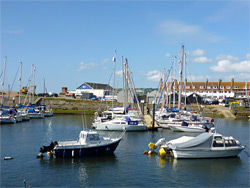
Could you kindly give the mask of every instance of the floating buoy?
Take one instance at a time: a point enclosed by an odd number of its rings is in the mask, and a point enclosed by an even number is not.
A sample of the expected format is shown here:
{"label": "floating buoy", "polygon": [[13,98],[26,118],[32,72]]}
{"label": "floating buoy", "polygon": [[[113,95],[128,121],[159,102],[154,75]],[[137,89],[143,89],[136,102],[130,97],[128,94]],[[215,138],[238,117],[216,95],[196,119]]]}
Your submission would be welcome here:
{"label": "floating buoy", "polygon": [[45,156],[41,153],[40,152],[37,156],[37,158],[43,158]]}
{"label": "floating buoy", "polygon": [[147,128],[150,130],[153,128],[150,126]]}
{"label": "floating buoy", "polygon": [[151,155],[152,153],[152,151],[148,151],[148,154]]}
{"label": "floating buoy", "polygon": [[144,151],[144,154],[148,154],[148,151]]}
{"label": "floating buoy", "polygon": [[4,157],[4,160],[10,160],[14,158],[11,157]]}
{"label": "floating buoy", "polygon": [[162,156],[166,156],[167,153],[166,152],[162,147],[159,151],[161,157]]}
{"label": "floating buoy", "polygon": [[150,148],[148,149],[152,149],[155,145],[154,143],[150,142],[148,146]]}
{"label": "floating buoy", "polygon": [[47,152],[47,155],[50,156],[52,154],[49,152]]}

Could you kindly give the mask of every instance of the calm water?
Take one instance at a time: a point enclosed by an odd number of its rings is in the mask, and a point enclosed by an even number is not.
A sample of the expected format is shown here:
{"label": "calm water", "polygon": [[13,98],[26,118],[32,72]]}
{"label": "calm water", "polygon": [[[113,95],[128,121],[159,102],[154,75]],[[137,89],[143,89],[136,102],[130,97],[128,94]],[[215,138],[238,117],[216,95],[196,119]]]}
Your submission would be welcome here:
{"label": "calm water", "polygon": [[[82,116],[72,116],[68,115],[66,116],[56,116],[40,120],[33,120],[12,125],[0,125],[1,129],[1,187],[24,187],[23,179],[27,180],[27,186],[36,187],[142,187],[249,187],[249,156],[243,151],[237,158],[215,159],[187,159],[177,160],[169,157],[165,158],[161,158],[157,155],[153,156],[144,155],[143,151],[148,149],[147,145],[152,141],[156,142],[162,135],[168,139],[173,139],[187,134],[183,133],[175,133],[169,130],[164,129],[154,132],[127,132],[113,155],[80,159],[50,159],[46,157],[43,159],[37,159],[36,156],[39,152],[39,148],[43,145],[48,145],[51,141],[67,139],[76,139],[79,133],[82,129]],[[228,121],[216,118],[217,132],[229,136],[231,135],[240,140],[243,145],[248,145],[246,150],[249,154],[250,139],[249,138],[250,122],[238,121]],[[100,132],[100,134],[115,137],[121,134],[118,132]],[[15,159],[7,161],[2,160],[6,156],[10,156]],[[90,128],[92,117],[87,117],[87,121]]]}

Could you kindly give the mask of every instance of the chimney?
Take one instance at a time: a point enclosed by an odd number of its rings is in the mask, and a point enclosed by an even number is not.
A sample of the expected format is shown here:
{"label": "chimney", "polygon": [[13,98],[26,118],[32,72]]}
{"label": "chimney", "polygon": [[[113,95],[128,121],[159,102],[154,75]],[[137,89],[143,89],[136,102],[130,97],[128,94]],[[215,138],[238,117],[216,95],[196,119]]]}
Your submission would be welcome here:
{"label": "chimney", "polygon": [[219,79],[218,84],[218,90],[220,90],[220,84],[221,86],[222,79]]}
{"label": "chimney", "polygon": [[208,80],[208,78],[206,78],[205,89],[206,90],[207,90]]}
{"label": "chimney", "polygon": [[231,90],[235,89],[234,88],[234,78],[232,78],[231,85]]}

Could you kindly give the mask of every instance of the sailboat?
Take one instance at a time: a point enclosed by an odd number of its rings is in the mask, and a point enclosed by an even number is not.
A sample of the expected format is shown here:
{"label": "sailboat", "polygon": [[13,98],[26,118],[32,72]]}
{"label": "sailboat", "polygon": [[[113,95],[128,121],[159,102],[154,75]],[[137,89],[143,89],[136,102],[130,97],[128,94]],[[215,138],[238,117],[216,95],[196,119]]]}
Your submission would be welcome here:
{"label": "sailboat", "polygon": [[[96,117],[93,123],[93,127],[97,130],[114,131],[124,131],[122,130],[131,131],[143,131],[147,130],[147,126],[144,123],[142,118],[135,112],[131,112],[127,114],[121,115],[114,115],[113,110],[112,112],[112,118],[108,120],[108,116],[102,117]],[[128,107],[128,79],[130,79],[130,82],[133,88],[133,83],[130,75],[128,69],[128,61],[126,58],[124,65],[124,107]],[[136,94],[137,104],[139,103]],[[114,59],[114,65],[115,63],[116,57],[112,59]],[[138,108],[140,109],[140,107],[138,104]],[[142,116],[142,113],[139,114]]]}

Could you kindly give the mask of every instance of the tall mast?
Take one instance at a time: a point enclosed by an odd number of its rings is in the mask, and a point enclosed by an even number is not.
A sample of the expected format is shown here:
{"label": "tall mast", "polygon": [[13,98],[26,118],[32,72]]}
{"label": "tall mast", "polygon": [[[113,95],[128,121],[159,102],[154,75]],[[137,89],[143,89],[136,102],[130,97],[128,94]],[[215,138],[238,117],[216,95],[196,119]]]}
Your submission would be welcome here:
{"label": "tall mast", "polygon": [[7,56],[5,56],[5,60],[4,65],[3,75],[2,88],[2,95],[1,104],[3,107],[3,98],[4,86],[5,76],[6,64],[7,60]]}
{"label": "tall mast", "polygon": [[185,64],[184,62],[184,72],[185,76],[184,74],[185,80],[184,80],[185,94],[185,102],[184,100],[185,108],[186,110],[186,85],[187,81],[186,70],[186,52],[184,55]]}
{"label": "tall mast", "polygon": [[179,88],[179,92],[178,103],[178,107],[180,113],[181,110],[181,100],[182,86],[182,74],[183,66],[184,52],[184,45],[182,45],[182,57],[180,69],[180,73]]}
{"label": "tall mast", "polygon": [[19,106],[21,103],[21,86],[22,88],[21,84],[22,72],[22,62],[20,62],[20,71],[19,84]]}
{"label": "tall mast", "polygon": [[173,92],[174,90],[173,95],[173,107],[175,107],[175,88],[176,84],[175,86],[176,78],[176,57],[174,57],[174,88]]}
{"label": "tall mast", "polygon": [[123,108],[124,106],[124,83],[125,85],[124,80],[125,76],[124,71],[124,65],[123,60],[123,56],[121,56],[122,60],[122,72],[123,76],[122,74],[123,81],[122,92],[123,96],[122,94],[123,98]]}
{"label": "tall mast", "polygon": [[115,74],[116,60],[116,48],[115,51],[115,56],[113,57],[114,67],[114,71],[113,75],[114,73],[113,86],[113,93],[112,106],[112,115],[113,113],[113,106],[114,108],[113,104],[115,92]]}
{"label": "tall mast", "polygon": [[125,76],[124,81],[125,81],[124,88],[124,108],[126,109],[128,105],[128,62],[127,58],[125,58],[124,71],[124,76],[125,74],[124,78]]}
{"label": "tall mast", "polygon": [[29,98],[29,104],[31,104],[31,92],[29,92],[29,88],[33,87],[32,86],[33,70],[34,68],[33,69],[34,65],[32,63],[31,76],[29,82],[28,92]]}
{"label": "tall mast", "polygon": [[33,78],[34,76],[33,83],[33,101],[32,101],[34,105],[34,101],[35,89],[35,77],[36,67],[34,65],[34,68],[33,73],[34,71]]}

